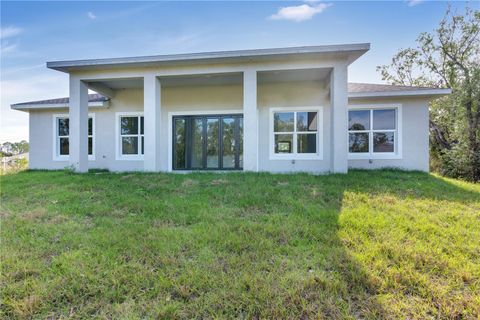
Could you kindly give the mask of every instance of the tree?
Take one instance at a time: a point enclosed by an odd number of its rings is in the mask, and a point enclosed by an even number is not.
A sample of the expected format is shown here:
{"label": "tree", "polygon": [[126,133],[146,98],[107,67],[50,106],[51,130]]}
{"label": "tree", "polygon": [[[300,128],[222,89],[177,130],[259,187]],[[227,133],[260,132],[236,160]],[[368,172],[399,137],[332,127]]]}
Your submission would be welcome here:
{"label": "tree", "polygon": [[14,144],[15,153],[17,154],[21,154],[25,153],[29,151],[29,145],[27,141],[23,140],[22,141],[15,143]]}
{"label": "tree", "polygon": [[475,11],[467,7],[463,15],[454,13],[449,6],[444,17],[436,30],[432,33],[425,32],[420,34],[416,41],[418,45],[414,48],[401,49],[392,59],[391,64],[377,67],[383,79],[392,84],[452,88],[452,95],[430,102],[430,138],[432,159],[440,173],[451,176],[463,178],[474,181],[480,181],[480,11]]}
{"label": "tree", "polygon": [[27,141],[23,140],[19,142],[10,143],[12,142],[4,142],[1,146],[1,147],[3,154],[10,156],[25,153],[29,151],[29,144]]}

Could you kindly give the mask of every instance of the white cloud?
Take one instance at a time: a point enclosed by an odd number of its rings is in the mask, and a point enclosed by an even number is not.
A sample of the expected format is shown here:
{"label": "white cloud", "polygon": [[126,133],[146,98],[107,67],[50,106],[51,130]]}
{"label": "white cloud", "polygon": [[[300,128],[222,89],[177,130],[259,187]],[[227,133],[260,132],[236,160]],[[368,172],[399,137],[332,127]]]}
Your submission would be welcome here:
{"label": "white cloud", "polygon": [[45,68],[46,63],[40,63],[42,64],[38,64],[20,67],[3,68],[2,71],[2,76],[4,77],[17,74],[26,71],[28,71],[41,68]]}
{"label": "white cloud", "polygon": [[1,27],[0,30],[0,39],[2,39],[2,40],[6,38],[13,37],[20,34],[23,30],[20,28],[12,26],[7,26],[9,27]]}
{"label": "white cloud", "polygon": [[406,1],[408,6],[411,7],[418,5],[424,2],[424,0],[408,0]]}
{"label": "white cloud", "polygon": [[87,14],[88,17],[93,20],[97,18],[97,17],[93,12],[89,11]]}
{"label": "white cloud", "polygon": [[310,1],[309,4],[304,4],[296,6],[283,7],[279,9],[277,13],[270,16],[269,18],[273,20],[288,20],[296,22],[300,22],[305,21],[311,19],[315,15],[321,13],[333,4],[320,3],[316,4]]}
{"label": "white cloud", "polygon": [[1,54],[5,54],[13,52],[15,52],[18,46],[18,44],[11,44],[7,41],[5,39],[5,42],[1,44],[0,48],[0,52]]}
{"label": "white cloud", "polygon": [[0,30],[0,41],[1,39],[0,48],[0,52],[2,55],[10,53],[15,52],[17,51],[18,45],[17,43],[12,43],[12,42],[10,38],[12,38],[22,33],[23,31],[22,29],[14,26],[9,26],[7,27],[1,27]]}

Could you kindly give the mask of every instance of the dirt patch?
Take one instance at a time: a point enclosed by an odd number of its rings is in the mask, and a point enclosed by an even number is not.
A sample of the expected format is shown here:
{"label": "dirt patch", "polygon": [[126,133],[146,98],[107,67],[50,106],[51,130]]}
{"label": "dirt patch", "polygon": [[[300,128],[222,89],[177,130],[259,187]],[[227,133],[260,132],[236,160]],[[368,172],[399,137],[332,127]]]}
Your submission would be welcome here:
{"label": "dirt patch", "polygon": [[28,318],[34,314],[40,305],[41,301],[39,297],[34,295],[31,295],[19,301],[14,302],[13,305],[14,313],[20,318]]}
{"label": "dirt patch", "polygon": [[0,209],[0,219],[2,219],[7,218],[11,216],[11,212],[3,209]]}
{"label": "dirt patch", "polygon": [[189,187],[197,185],[199,182],[196,180],[191,179],[187,179],[182,182],[182,187]]}
{"label": "dirt patch", "polygon": [[53,215],[48,221],[48,223],[53,224],[60,224],[65,222],[69,220],[66,216],[60,215]]}
{"label": "dirt patch", "polygon": [[38,271],[32,270],[20,270],[22,271],[17,271],[11,274],[11,278],[15,281],[22,281],[27,278],[30,277],[34,277],[39,275],[40,274]]}
{"label": "dirt patch", "polygon": [[227,180],[221,179],[216,179],[211,181],[211,185],[220,185],[227,184],[228,182]]}
{"label": "dirt patch", "polygon": [[323,195],[324,195],[322,191],[314,187],[310,189],[310,193],[312,197],[323,197]]}
{"label": "dirt patch", "polygon": [[172,292],[171,297],[175,300],[190,301],[195,299],[199,296],[198,295],[190,286],[186,285],[181,285],[176,287],[174,291]]}
{"label": "dirt patch", "polygon": [[251,205],[235,209],[234,214],[238,217],[248,217],[261,216],[269,213],[262,208],[258,206],[252,205]]}
{"label": "dirt patch", "polygon": [[43,208],[36,208],[32,210],[21,214],[21,218],[25,220],[33,221],[38,220],[43,218],[47,215],[47,211]]}

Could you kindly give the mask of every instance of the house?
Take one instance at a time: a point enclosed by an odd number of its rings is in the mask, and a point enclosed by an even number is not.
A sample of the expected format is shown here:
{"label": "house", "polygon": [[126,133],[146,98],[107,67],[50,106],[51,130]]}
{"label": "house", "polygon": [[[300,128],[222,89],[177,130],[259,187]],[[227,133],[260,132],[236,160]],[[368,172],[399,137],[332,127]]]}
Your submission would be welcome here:
{"label": "house", "polygon": [[[13,109],[29,112],[30,144],[30,169],[60,169],[71,167],[80,173],[95,168],[117,171],[150,171],[233,170],[282,172],[345,173],[350,168],[369,168],[396,167],[405,169],[429,171],[429,122],[428,101],[450,93],[450,89],[347,83],[349,65],[369,50],[370,44],[345,44],[301,47],[122,58],[48,62],[46,67],[69,74],[70,97],[14,104]],[[89,95],[89,89],[98,93]]]}

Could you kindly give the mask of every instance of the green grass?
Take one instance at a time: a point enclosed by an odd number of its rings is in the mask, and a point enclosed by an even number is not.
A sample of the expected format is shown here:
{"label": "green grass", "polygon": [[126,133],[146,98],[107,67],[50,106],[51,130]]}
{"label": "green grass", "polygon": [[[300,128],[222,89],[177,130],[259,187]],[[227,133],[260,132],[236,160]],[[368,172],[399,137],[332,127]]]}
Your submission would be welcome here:
{"label": "green grass", "polygon": [[31,171],[1,177],[1,317],[8,318],[180,318],[312,319],[397,318],[424,319],[477,319],[480,314],[480,186],[421,173],[393,171],[353,171],[346,175],[313,176],[309,175],[233,174],[131,174],[47,172]]}

